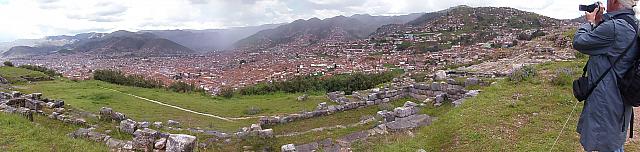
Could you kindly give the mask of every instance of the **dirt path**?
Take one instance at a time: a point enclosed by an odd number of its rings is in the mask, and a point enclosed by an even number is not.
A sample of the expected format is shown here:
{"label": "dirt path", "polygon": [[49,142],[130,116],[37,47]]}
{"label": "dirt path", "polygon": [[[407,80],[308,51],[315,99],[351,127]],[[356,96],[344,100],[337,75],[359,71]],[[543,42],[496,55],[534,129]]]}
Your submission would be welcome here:
{"label": "dirt path", "polygon": [[140,99],[144,100],[157,104],[164,106],[165,106],[183,111],[195,114],[204,116],[211,117],[223,120],[230,122],[233,122],[233,120],[240,120],[258,118],[262,116],[245,117],[229,118],[211,114],[199,112],[192,110],[173,105],[168,104],[158,101],[146,98],[131,94],[119,91],[114,89],[106,88],[102,87],[103,89],[112,91],[120,93],[134,97]]}

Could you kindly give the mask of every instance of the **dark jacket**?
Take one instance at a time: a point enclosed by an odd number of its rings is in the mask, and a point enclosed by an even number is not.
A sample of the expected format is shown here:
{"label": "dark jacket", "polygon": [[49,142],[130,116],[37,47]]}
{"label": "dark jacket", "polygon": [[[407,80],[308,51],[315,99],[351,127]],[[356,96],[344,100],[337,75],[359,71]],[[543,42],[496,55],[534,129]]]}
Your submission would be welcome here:
{"label": "dark jacket", "polygon": [[[624,57],[620,62],[616,64],[613,70],[606,75],[586,101],[578,122],[577,131],[580,135],[580,141],[585,151],[612,151],[623,147],[625,142],[632,109],[632,106],[624,106],[618,87],[617,82],[632,65],[633,59],[638,52],[636,41],[633,41],[636,33],[633,27],[618,16],[623,15],[627,15],[635,19],[633,10],[628,9],[618,11],[605,14],[603,18],[605,21],[594,29],[590,24],[585,24],[580,27],[575,35],[573,44],[575,49],[590,56],[587,65],[587,72],[589,80],[592,86],[597,80],[625,50],[632,42],[632,48]],[[617,16],[616,19],[611,17]]]}

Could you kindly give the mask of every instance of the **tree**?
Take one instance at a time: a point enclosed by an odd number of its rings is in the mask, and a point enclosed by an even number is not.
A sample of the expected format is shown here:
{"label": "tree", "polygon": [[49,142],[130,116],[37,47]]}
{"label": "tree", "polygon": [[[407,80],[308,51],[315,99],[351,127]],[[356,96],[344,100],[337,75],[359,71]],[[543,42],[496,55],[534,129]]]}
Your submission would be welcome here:
{"label": "tree", "polygon": [[13,63],[9,61],[6,61],[2,63],[6,66],[13,67],[14,67],[14,64]]}

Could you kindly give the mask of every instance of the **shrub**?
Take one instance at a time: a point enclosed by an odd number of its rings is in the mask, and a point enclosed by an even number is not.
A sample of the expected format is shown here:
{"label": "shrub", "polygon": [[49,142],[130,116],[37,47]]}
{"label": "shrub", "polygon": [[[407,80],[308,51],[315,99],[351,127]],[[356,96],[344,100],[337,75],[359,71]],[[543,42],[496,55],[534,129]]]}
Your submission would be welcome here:
{"label": "shrub", "polygon": [[51,77],[62,76],[62,74],[55,71],[51,69],[45,67],[32,65],[22,65],[18,67],[21,68],[28,69],[30,70],[43,72],[45,74]]}
{"label": "shrub", "polygon": [[218,97],[219,96],[226,98],[230,98],[233,97],[234,93],[234,92],[233,88],[229,87],[223,87],[223,89],[222,87],[218,93]]}
{"label": "shrub", "polygon": [[205,90],[196,86],[192,84],[187,83],[180,81],[175,81],[177,82],[173,82],[167,89],[175,92],[180,92],[184,93],[191,92],[204,92]]}
{"label": "shrub", "polygon": [[254,106],[250,107],[244,111],[244,114],[251,115],[255,115],[260,113],[261,111],[261,109],[257,107],[252,107]]}
{"label": "shrub", "polygon": [[162,88],[164,84],[160,81],[156,80],[151,80],[145,79],[145,77],[141,75],[126,75],[120,71],[112,70],[97,70],[93,72],[93,79],[98,80],[115,84],[129,86],[148,88]]}
{"label": "shrub", "polygon": [[560,68],[555,71],[555,75],[552,77],[551,82],[553,84],[559,86],[567,85],[572,83],[574,72],[572,69],[568,68]]}
{"label": "shrub", "polygon": [[536,69],[532,66],[524,66],[512,72],[508,77],[509,81],[518,83],[519,82],[527,81],[536,76]]}
{"label": "shrub", "polygon": [[12,67],[15,65],[13,63],[9,61],[5,61],[4,63],[3,61],[4,66],[7,66]]}
{"label": "shrub", "polygon": [[374,74],[369,74],[359,73],[335,75],[330,77],[308,76],[298,77],[285,81],[280,81],[269,83],[262,83],[240,89],[239,93],[243,95],[261,95],[276,92],[301,93],[302,92],[316,92],[314,91],[326,92],[343,91],[347,94],[351,94],[353,91],[369,89],[374,87],[379,84],[392,81],[391,80],[402,73],[402,71],[391,71],[389,72]]}

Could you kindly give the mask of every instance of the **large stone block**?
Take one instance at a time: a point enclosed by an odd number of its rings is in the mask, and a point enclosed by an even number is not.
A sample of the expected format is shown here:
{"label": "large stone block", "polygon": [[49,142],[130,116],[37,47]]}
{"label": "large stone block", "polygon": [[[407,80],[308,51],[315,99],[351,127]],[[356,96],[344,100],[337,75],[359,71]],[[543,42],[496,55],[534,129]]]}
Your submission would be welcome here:
{"label": "large stone block", "polygon": [[126,120],[121,121],[119,127],[120,131],[123,132],[127,133],[132,134],[136,131],[137,127],[137,123],[134,121],[130,119],[126,119]]}
{"label": "large stone block", "polygon": [[481,81],[481,79],[473,77],[469,78],[467,78],[464,83],[464,84],[466,87],[471,86],[480,85]]}
{"label": "large stone block", "polygon": [[154,147],[156,138],[158,138],[158,132],[152,129],[146,128],[142,129],[140,129],[136,130],[134,134],[133,143],[134,149],[144,151],[152,151]]}
{"label": "large stone block", "polygon": [[294,144],[289,144],[281,146],[281,151],[284,152],[296,152],[296,148]]}
{"label": "large stone block", "polygon": [[446,71],[442,70],[438,70],[438,72],[437,70],[434,76],[434,79],[437,81],[442,81],[447,79],[447,75]]}
{"label": "large stone block", "polygon": [[417,109],[416,107],[398,107],[394,109],[394,112],[396,117],[401,117],[399,118],[405,117],[416,114],[418,110]]}
{"label": "large stone block", "polygon": [[99,112],[100,116],[100,119],[108,121],[111,121],[112,119],[111,114],[112,116],[113,110],[111,108],[103,107],[102,107]]}
{"label": "large stone block", "polygon": [[194,150],[196,142],[196,137],[194,136],[182,134],[170,134],[168,140],[167,138],[166,151],[169,152],[190,152]]}
{"label": "large stone block", "polygon": [[180,126],[180,122],[172,120],[168,120],[166,124],[167,126],[172,127],[179,127]]}
{"label": "large stone block", "polygon": [[115,121],[122,121],[127,119],[125,115],[119,112],[113,112],[111,116],[111,119]]}
{"label": "large stone block", "polygon": [[258,132],[258,136],[262,138],[271,138],[275,137],[274,134],[273,129],[265,129],[263,130],[259,130]]}

